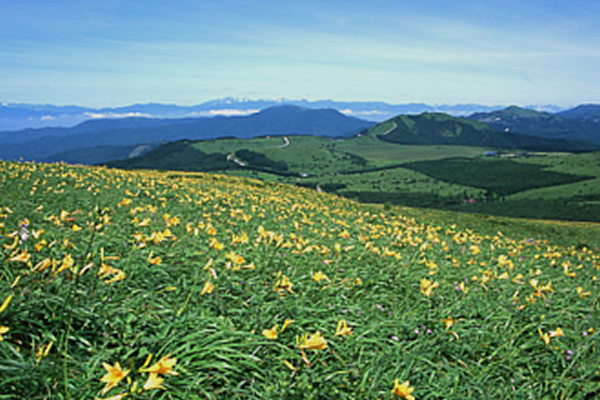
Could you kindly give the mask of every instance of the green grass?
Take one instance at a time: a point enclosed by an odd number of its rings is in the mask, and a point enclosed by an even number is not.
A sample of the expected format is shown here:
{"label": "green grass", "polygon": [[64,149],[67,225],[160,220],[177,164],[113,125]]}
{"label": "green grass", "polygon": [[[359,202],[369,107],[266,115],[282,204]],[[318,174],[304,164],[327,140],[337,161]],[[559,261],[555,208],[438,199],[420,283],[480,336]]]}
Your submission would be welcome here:
{"label": "green grass", "polygon": [[453,157],[476,157],[482,155],[488,150],[484,148],[461,146],[427,145],[403,145],[385,142],[369,137],[362,137],[337,143],[337,149],[360,156],[366,159],[375,166],[381,166],[416,161],[441,159]]}
{"label": "green grass", "polygon": [[461,184],[467,186],[481,188],[500,195],[508,195],[536,188],[561,185],[593,179],[593,176],[578,175],[549,171],[542,165],[519,162],[503,159],[473,159],[456,158],[432,161],[416,162],[405,164],[405,168],[416,170],[434,178],[444,181]]}
{"label": "green grass", "polygon": [[550,153],[542,157],[533,157],[526,159],[516,159],[520,162],[534,163],[543,166],[548,171],[561,172],[578,175],[593,176],[594,180],[586,180],[563,185],[547,187],[516,194],[514,198],[523,198],[536,199],[543,198],[554,199],[567,198],[573,195],[580,196],[591,196],[600,195],[600,152],[595,152],[591,153],[577,154],[562,153],[554,154]]}
{"label": "green grass", "polygon": [[[0,344],[0,398],[89,399],[128,393],[127,399],[392,399],[393,380],[410,381],[416,399],[513,398],[594,398],[600,395],[600,373],[597,350],[600,326],[598,272],[600,266],[598,224],[551,223],[362,204],[316,191],[276,183],[199,173],[113,170],[42,164],[1,162],[0,171],[0,294],[2,337]],[[149,373],[140,368],[152,353],[150,365],[165,357],[175,358],[172,375],[161,374],[163,389],[144,389]],[[113,367],[117,363],[130,374],[103,395],[104,363]],[[317,332],[322,334],[328,347],[305,351],[306,363],[297,340]],[[353,334],[335,336],[340,320],[346,321]],[[269,339],[262,333],[278,325],[277,339]],[[560,329],[565,332],[544,342],[541,335]],[[446,327],[441,320],[452,316],[456,324]],[[437,285],[427,294],[426,278]],[[286,319],[294,320],[284,332],[280,330]],[[317,272],[328,277],[317,282]],[[283,285],[283,275],[294,285]]]}
{"label": "green grass", "polygon": [[[165,145],[136,158],[108,164],[122,168],[148,168],[212,172],[316,188],[363,201],[435,208],[494,215],[550,219],[600,221],[600,153],[575,154],[563,153],[539,153],[511,158],[483,156],[488,149],[480,147],[431,145],[405,145],[380,141],[371,134],[344,140],[309,136],[267,137],[247,140],[237,139],[224,139],[195,142],[183,141]],[[382,134],[392,127],[391,122],[375,129],[385,129]]]}
{"label": "green grass", "polygon": [[[232,139],[228,140],[218,140],[195,142],[192,147],[205,153],[216,153],[235,154],[239,151],[248,150],[262,154],[274,163],[285,163],[288,167],[287,171],[298,176],[301,174],[320,175],[331,173],[342,170],[356,170],[364,167],[365,161],[358,157],[336,150],[337,140],[327,138],[310,136],[288,136],[289,143],[286,147],[282,137],[263,138],[247,140]],[[249,162],[248,169],[252,169],[255,165]]]}

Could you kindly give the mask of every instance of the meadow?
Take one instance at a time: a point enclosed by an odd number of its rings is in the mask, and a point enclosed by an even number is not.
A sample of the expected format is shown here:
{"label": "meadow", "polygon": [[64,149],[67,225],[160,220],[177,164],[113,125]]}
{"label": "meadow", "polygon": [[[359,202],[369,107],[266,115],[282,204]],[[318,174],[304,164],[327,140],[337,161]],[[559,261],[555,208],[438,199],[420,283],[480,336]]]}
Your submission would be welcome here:
{"label": "meadow", "polygon": [[[210,171],[276,182],[288,183],[315,188],[364,202],[433,208],[501,216],[600,222],[600,153],[520,153],[485,156],[489,148],[441,145],[405,145],[383,142],[370,136],[341,140],[300,136],[289,138],[289,145],[283,146],[282,138],[277,137],[246,140],[224,140],[195,142],[192,147],[210,155],[234,153],[247,149],[264,156],[270,163],[254,163],[250,158],[244,167],[221,169],[211,167]],[[281,166],[273,168],[262,168],[277,164]]]}
{"label": "meadow", "polygon": [[590,399],[600,397],[599,314],[600,235],[597,224],[520,221],[361,203],[307,188],[224,175],[146,170],[133,171],[54,164],[0,162],[0,399],[403,399],[521,398],[526,399]]}
{"label": "meadow", "polygon": [[182,141],[164,145],[137,158],[107,163],[112,167],[131,169],[147,168],[151,169],[211,172],[315,188],[363,202],[441,209],[500,216],[560,220],[600,222],[600,152],[579,153],[503,151],[494,151],[489,148],[452,145],[410,145],[386,142],[379,139],[390,128],[389,121],[372,129],[380,136],[364,135],[346,139],[305,136],[260,137],[247,140],[230,138],[202,141]]}

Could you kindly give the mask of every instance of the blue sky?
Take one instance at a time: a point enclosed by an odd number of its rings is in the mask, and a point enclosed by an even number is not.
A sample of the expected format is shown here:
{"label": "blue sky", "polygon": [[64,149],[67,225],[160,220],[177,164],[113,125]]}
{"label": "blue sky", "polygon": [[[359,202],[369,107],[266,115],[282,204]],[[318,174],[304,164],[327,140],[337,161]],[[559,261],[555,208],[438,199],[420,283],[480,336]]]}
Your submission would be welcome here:
{"label": "blue sky", "polygon": [[222,1],[22,0],[18,1],[0,0],[0,101],[108,106],[145,102],[192,104],[223,97],[359,100],[369,101],[446,103],[519,104],[555,104],[565,106],[600,101],[600,1],[524,0],[465,0],[443,1],[360,0]]}

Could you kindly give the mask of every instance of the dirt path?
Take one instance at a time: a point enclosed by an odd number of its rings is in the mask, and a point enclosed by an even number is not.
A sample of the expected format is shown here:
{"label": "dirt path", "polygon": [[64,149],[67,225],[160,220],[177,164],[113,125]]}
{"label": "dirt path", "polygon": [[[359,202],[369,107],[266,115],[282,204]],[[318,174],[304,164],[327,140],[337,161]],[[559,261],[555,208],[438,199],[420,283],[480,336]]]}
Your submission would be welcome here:
{"label": "dirt path", "polygon": [[384,136],[388,135],[391,132],[397,128],[397,125],[395,121],[392,121],[393,125],[392,127],[380,135]]}
{"label": "dirt path", "polygon": [[227,161],[229,161],[233,162],[242,167],[245,167],[247,164],[237,159],[236,159],[231,153],[227,155]]}

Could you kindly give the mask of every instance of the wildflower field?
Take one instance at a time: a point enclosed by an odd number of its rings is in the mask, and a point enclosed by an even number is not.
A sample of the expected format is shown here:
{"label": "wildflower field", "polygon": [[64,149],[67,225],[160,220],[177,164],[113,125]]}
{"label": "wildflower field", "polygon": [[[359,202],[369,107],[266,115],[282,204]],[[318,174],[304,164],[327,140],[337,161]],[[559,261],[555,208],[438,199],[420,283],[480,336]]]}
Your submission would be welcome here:
{"label": "wildflower field", "polygon": [[370,206],[304,188],[218,175],[118,170],[51,164],[0,162],[0,399],[464,399],[591,399],[600,397],[599,314],[600,255],[586,246],[562,247],[540,238],[478,233],[467,226],[451,223],[424,223],[379,206]]}

